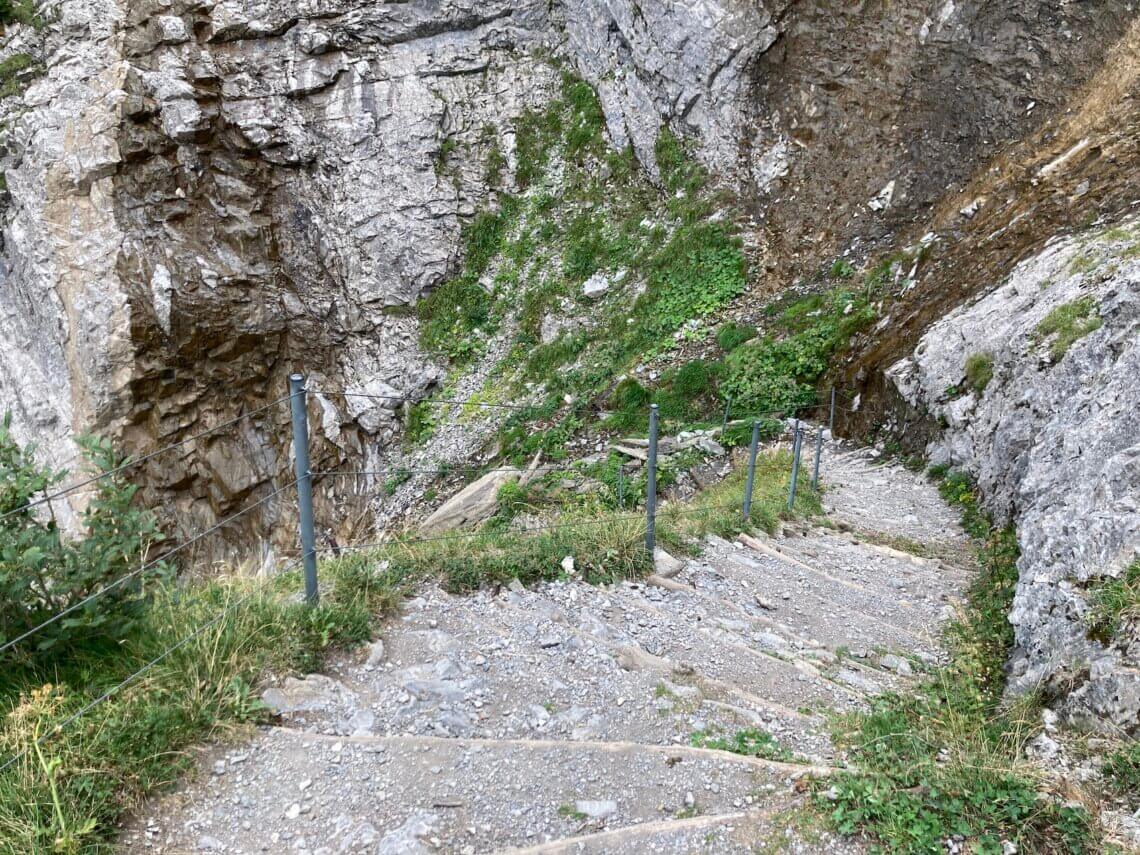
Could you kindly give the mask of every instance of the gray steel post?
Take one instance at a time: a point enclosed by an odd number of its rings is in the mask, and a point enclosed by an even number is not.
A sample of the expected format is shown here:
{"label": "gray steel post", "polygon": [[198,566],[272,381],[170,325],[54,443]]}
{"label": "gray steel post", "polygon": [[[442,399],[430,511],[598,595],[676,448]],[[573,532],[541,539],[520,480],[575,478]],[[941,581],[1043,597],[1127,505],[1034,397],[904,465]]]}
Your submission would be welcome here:
{"label": "gray steel post", "polygon": [[722,422],[721,441],[723,444],[725,441],[725,436],[727,428],[727,424],[729,417],[731,402],[731,398],[726,398],[726,403]]}
{"label": "gray steel post", "polygon": [[832,387],[830,395],[830,408],[828,429],[833,435],[834,425],[835,408],[836,398],[836,392],[835,387]]}
{"label": "gray steel post", "polygon": [[799,421],[797,418],[794,428],[793,457],[788,504],[788,510],[793,511],[797,487],[799,462],[800,460],[800,450],[802,439],[802,433]]}
{"label": "gray steel post", "polygon": [[760,427],[760,421],[754,421],[751,439],[747,479],[743,503],[743,519],[745,523],[749,522],[754,487],[756,462],[757,458]]}
{"label": "gray steel post", "polygon": [[647,520],[646,545],[651,558],[655,552],[655,526],[657,479],[658,414],[658,405],[654,404],[650,409],[648,458],[647,465]]}
{"label": "gray steel post", "polygon": [[821,424],[818,429],[813,473],[811,484],[812,490],[818,490],[823,436],[823,428]]}
{"label": "gray steel post", "polygon": [[312,493],[312,478],[309,457],[306,395],[303,374],[292,374],[289,379],[290,399],[292,419],[293,444],[299,508],[300,528],[305,585],[305,595],[307,603],[315,605],[319,598],[317,574]]}

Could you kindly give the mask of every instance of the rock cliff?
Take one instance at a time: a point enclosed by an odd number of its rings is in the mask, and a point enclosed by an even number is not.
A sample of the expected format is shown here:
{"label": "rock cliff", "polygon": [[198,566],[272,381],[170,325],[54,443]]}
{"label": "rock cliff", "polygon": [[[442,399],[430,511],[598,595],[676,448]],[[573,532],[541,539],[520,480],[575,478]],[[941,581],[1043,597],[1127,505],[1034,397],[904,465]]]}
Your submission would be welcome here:
{"label": "rock cliff", "polygon": [[[1131,6],[1109,0],[1072,4],[930,0],[844,6],[795,0],[687,0],[584,2],[281,0],[47,0],[37,25],[11,25],[0,41],[5,194],[0,297],[0,388],[20,435],[62,466],[74,460],[77,433],[105,433],[133,453],[177,441],[282,397],[288,373],[301,369],[311,377],[317,466],[379,462],[406,428],[407,408],[394,400],[341,398],[342,389],[414,402],[449,379],[448,367],[421,349],[417,304],[462,267],[462,227],[519,185],[518,121],[554,98],[566,73],[582,77],[598,94],[610,146],[630,149],[650,182],[661,182],[657,147],[663,127],[690,141],[697,156],[736,201],[754,293],[778,291],[842,254],[857,260],[934,228],[961,236],[938,278],[918,282],[911,308],[876,327],[848,379],[868,388],[913,347],[930,324],[1007,276],[1014,264],[1103,204],[1118,216],[1132,196],[1107,163],[1134,150],[1129,133],[1080,149],[1075,159],[1093,183],[1038,195],[996,192],[1032,182],[1008,147],[1023,139],[1080,141],[1080,126],[1058,131],[1064,112],[1134,21]],[[168,507],[171,523],[195,532],[288,480],[287,412],[278,404],[244,425],[151,460],[141,478],[149,504]],[[904,387],[912,402],[956,412],[971,400],[981,421],[950,430],[938,447],[979,473],[996,506],[1027,513],[1020,495],[1037,481],[994,458],[1007,450],[970,438],[995,418],[985,397],[936,402],[930,397],[961,355],[959,348],[934,365],[916,356]],[[996,367],[1040,386],[1041,409],[1017,429],[1065,432],[1069,368],[1097,342],[1126,329],[1131,305],[1098,292],[1104,325],[1048,373],[1035,364],[1025,323],[1012,330],[1027,350]],[[1071,627],[1046,631],[1036,616],[1061,588],[1051,582],[1048,596],[1025,591],[1018,604],[1026,681],[1042,675]],[[260,518],[227,531],[228,552],[246,554],[252,538],[266,538],[268,551],[291,541],[290,503],[268,503]],[[334,481],[321,484],[317,510],[329,528],[344,528],[365,510],[363,499]],[[1117,562],[1127,531],[1110,527],[1088,540],[1074,532],[1064,549]],[[1043,498],[1038,498],[1040,553],[1055,549]],[[1063,195],[1069,218],[1041,217]],[[495,373],[499,351],[489,353],[480,377]],[[973,206],[980,182],[996,203]],[[1093,398],[1118,387],[1088,385]],[[1086,496],[1090,512],[1108,499]]]}
{"label": "rock cliff", "polygon": [[1132,639],[1096,640],[1091,634],[1089,592],[1105,580],[1118,577],[1140,557],[1140,369],[1140,264],[1136,259],[1136,223],[1127,223],[1061,241],[1016,267],[1006,281],[973,304],[960,308],[931,327],[912,355],[889,369],[888,376],[905,399],[946,425],[941,437],[927,449],[932,460],[971,471],[987,504],[1000,519],[1017,519],[1020,579],[1011,616],[1018,647],[1012,666],[1014,690],[1026,691],[1042,687],[1056,695],[1076,685],[1065,706],[1074,717],[1131,731],[1140,726],[1140,662]]}

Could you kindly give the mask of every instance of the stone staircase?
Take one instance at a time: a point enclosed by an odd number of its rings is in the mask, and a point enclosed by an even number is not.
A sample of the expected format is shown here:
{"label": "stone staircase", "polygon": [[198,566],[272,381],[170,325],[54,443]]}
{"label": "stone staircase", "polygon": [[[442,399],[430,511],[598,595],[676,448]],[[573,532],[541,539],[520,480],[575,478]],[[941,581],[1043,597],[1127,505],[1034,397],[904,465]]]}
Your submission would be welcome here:
{"label": "stone staircase", "polygon": [[[333,663],[326,674],[288,680],[265,696],[281,713],[281,726],[263,728],[249,744],[215,749],[200,760],[200,773],[179,792],[149,805],[121,837],[122,852],[484,853],[754,852],[760,846],[806,852],[860,851],[862,847],[796,821],[810,777],[845,762],[829,741],[825,712],[855,709],[875,692],[905,688],[923,665],[939,659],[938,629],[968,581],[970,549],[953,513],[921,475],[873,459],[868,451],[828,444],[824,458],[826,526],[789,526],[780,537],[727,542],[710,536],[700,557],[686,561],[674,576],[599,588],[571,581],[455,597],[427,587],[391,620],[380,643]],[[776,741],[764,758],[692,746],[693,734],[730,738],[743,728],[765,731]],[[934,557],[916,557],[891,543]]]}

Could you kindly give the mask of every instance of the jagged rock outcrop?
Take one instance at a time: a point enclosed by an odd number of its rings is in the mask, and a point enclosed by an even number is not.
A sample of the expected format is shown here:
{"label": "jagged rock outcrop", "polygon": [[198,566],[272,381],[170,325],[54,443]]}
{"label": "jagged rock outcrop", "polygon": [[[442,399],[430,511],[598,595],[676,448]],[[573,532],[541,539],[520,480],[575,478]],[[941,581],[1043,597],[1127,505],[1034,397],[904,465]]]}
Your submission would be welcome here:
{"label": "jagged rock outcrop", "polygon": [[[61,463],[74,457],[73,434],[98,431],[134,452],[176,440],[280,397],[290,371],[303,368],[321,388],[417,398],[444,374],[419,348],[412,305],[458,266],[460,224],[488,201],[496,181],[509,188],[514,164],[514,119],[549,100],[560,79],[555,56],[598,88],[612,143],[631,146],[652,174],[657,133],[665,123],[693,137],[706,164],[771,205],[802,208],[805,180],[864,199],[880,189],[884,139],[933,132],[930,145],[907,160],[915,175],[944,158],[945,114],[928,110],[902,129],[860,136],[866,104],[911,96],[903,71],[874,86],[876,38],[860,39],[853,70],[817,84],[818,47],[842,36],[853,22],[891,43],[894,69],[985,65],[987,72],[971,90],[988,127],[1011,136],[1028,122],[1009,88],[1032,64],[1046,81],[1078,82],[1125,17],[1109,3],[1034,18],[1020,1],[996,12],[978,4],[913,3],[905,15],[867,10],[833,25],[813,5],[725,0],[703,3],[470,2],[359,3],[353,0],[178,2],[57,0],[44,6],[45,29],[12,28],[0,53],[32,49],[46,69],[42,78],[4,102],[9,203],[5,211],[0,388],[15,412],[18,432]],[[195,530],[271,489],[270,479],[289,470],[283,406],[248,425],[151,461],[142,477],[152,504],[166,504],[183,527]],[[368,460],[400,431],[398,402],[325,396],[314,401],[319,463]],[[837,180],[840,160],[812,141],[832,133],[875,149],[872,163],[859,160],[857,180]],[[346,490],[332,480],[322,484],[317,506],[327,520],[346,519]],[[287,530],[288,504],[267,505],[255,531]],[[893,216],[928,201],[901,177]],[[922,96],[931,103],[972,77],[940,77]],[[834,238],[865,230],[842,203],[831,213],[852,223]],[[1032,34],[1034,57],[1019,54],[1022,33]],[[501,156],[506,177],[493,178],[488,164]],[[254,529],[233,530],[232,543],[247,543]],[[970,157],[957,157],[954,174],[966,174]],[[1001,38],[988,43],[977,34],[1001,30]]]}
{"label": "jagged rock outcrop", "polygon": [[999,288],[932,325],[911,357],[890,368],[888,378],[908,402],[943,423],[944,435],[926,449],[933,462],[951,464],[973,473],[986,506],[1000,519],[1016,519],[1020,547],[1019,582],[1011,615],[1018,647],[1012,666],[1012,688],[1025,692],[1041,686],[1061,693],[1075,686],[1064,705],[1073,717],[1131,731],[1140,729],[1140,664],[1137,639],[1124,637],[1107,644],[1090,636],[1089,592],[1140,558],[1140,312],[1140,237],[1134,222],[1060,241],[1018,266]]}

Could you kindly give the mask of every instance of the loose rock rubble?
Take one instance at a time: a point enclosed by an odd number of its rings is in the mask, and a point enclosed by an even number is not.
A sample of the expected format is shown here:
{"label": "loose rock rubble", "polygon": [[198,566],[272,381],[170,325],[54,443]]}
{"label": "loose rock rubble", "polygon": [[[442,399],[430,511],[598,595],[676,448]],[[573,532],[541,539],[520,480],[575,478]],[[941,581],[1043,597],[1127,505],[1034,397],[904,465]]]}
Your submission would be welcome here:
{"label": "loose rock rubble", "polygon": [[[924,540],[950,554],[966,555],[964,536],[928,481],[899,467],[874,464],[864,453],[827,445],[829,517],[848,524],[735,542],[709,537],[699,557],[676,562],[668,587],[635,580],[599,588],[571,580],[453,597],[434,586],[424,587],[385,628],[383,640],[330,663],[327,675],[289,678],[263,695],[280,716],[281,726],[263,728],[248,745],[215,749],[201,758],[201,771],[182,791],[149,806],[122,837],[123,850],[145,852],[476,853],[516,849],[533,852],[750,852],[756,841],[785,836],[793,851],[858,851],[858,847],[828,836],[807,844],[787,822],[786,813],[801,803],[802,780],[844,762],[828,738],[824,710],[857,708],[872,693],[905,686],[917,668],[938,658],[937,627],[966,581],[969,567],[887,552],[861,541],[852,527]],[[731,736],[744,727],[770,732],[782,750],[777,761],[691,746],[694,733]]]}

